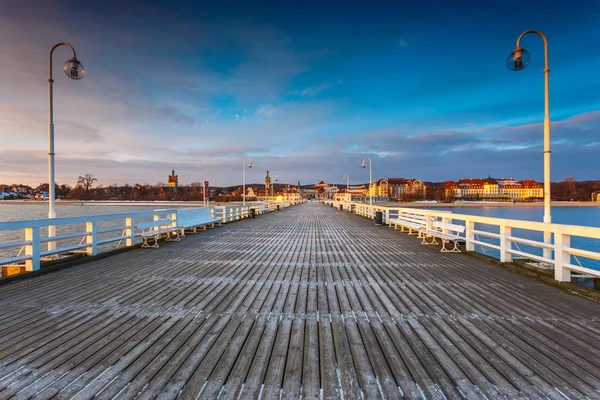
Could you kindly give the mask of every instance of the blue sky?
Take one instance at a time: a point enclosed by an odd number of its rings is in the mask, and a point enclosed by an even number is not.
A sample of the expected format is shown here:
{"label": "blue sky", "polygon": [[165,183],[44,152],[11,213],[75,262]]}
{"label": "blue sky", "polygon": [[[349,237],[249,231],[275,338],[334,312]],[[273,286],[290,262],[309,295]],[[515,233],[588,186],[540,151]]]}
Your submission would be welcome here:
{"label": "blue sky", "polygon": [[70,53],[64,47],[55,51],[55,114],[57,182],[73,184],[84,173],[97,175],[100,184],[165,182],[172,168],[184,183],[207,180],[216,185],[240,184],[242,158],[250,155],[256,167],[248,172],[247,182],[261,182],[267,169],[281,181],[310,183],[318,181],[340,182],[345,173],[352,182],[368,182],[368,170],[359,168],[363,157],[372,157],[374,178],[403,177],[434,181],[483,176],[543,179],[543,45],[539,37],[529,34],[521,43],[532,55],[531,65],[522,72],[509,72],[504,63],[521,31],[535,28],[545,33],[550,43],[552,143],[552,181],[575,175],[578,180],[599,179],[597,154],[600,147],[600,28],[600,2],[590,1],[533,2],[441,1],[213,1],[209,2],[111,1],[6,1],[0,2],[0,183],[38,183],[47,181],[47,52],[54,43],[68,40],[89,72],[83,81],[70,81],[59,69]]}

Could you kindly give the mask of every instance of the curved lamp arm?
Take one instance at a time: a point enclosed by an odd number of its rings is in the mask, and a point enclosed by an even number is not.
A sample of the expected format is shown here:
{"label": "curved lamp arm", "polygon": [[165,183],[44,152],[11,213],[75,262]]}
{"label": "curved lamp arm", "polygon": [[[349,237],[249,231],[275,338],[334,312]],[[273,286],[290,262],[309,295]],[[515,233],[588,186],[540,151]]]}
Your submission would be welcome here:
{"label": "curved lamp arm", "polygon": [[528,30],[524,32],[518,37],[518,38],[516,42],[516,49],[521,48],[520,46],[520,42],[522,38],[528,34],[532,34],[530,33],[536,34],[540,37],[541,37],[544,43],[544,52],[545,54],[544,59],[545,67],[544,72],[548,72],[550,71],[549,67],[548,56],[548,41],[546,37],[542,32],[535,30]]}
{"label": "curved lamp arm", "polygon": [[55,49],[61,46],[65,46],[69,48],[71,50],[72,54],[72,58],[76,59],[76,52],[72,45],[66,42],[59,42],[52,47],[49,52],[49,79],[48,77],[49,82],[53,82],[52,77],[52,56]]}

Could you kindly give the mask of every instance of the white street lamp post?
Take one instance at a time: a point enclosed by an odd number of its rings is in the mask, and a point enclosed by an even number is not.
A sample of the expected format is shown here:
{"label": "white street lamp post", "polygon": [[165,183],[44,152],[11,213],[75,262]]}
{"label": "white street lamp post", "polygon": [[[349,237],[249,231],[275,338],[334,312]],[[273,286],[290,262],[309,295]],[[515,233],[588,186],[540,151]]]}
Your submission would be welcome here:
{"label": "white street lamp post", "polygon": [[349,177],[347,174],[343,176],[343,182],[344,180],[347,184],[347,192],[348,194],[349,186]]}
{"label": "white street lamp post", "polygon": [[[86,72],[85,68],[77,59],[75,49],[69,43],[63,42],[59,42],[50,49],[49,56],[49,75],[48,79],[49,101],[48,153],[49,181],[49,218],[56,218],[55,201],[55,171],[54,158],[55,154],[54,149],[54,133],[53,110],[53,89],[52,60],[52,56],[55,49],[60,46],[65,46],[69,47],[72,53],[72,57],[65,62],[63,69],[66,75],[70,78],[76,80],[84,79]],[[48,235],[50,237],[56,236],[56,226],[49,226]],[[56,242],[48,241],[48,251],[56,249]]]}
{"label": "white street lamp post", "polygon": [[253,166],[252,161],[249,157],[245,157],[243,161],[243,205],[247,204],[246,203],[246,196],[245,183],[246,165],[247,160],[248,162],[248,168],[252,168]]}
{"label": "white street lamp post", "polygon": [[372,206],[372,187],[371,189],[372,183],[372,160],[369,158],[364,158],[362,164],[362,168],[366,168],[365,161],[368,160],[369,162],[370,179],[369,184],[369,192],[370,200],[369,205]]}
{"label": "white street lamp post", "polygon": [[[541,37],[544,43],[544,88],[545,92],[544,96],[545,104],[544,131],[544,208],[543,223],[551,223],[551,189],[550,166],[550,127],[549,104],[549,72],[550,72],[548,60],[548,42],[546,36],[538,30],[529,30],[524,32],[517,38],[515,50],[510,54],[507,60],[507,67],[513,71],[519,71],[525,68],[529,63],[530,59],[530,55],[528,51],[520,47],[520,41],[526,35],[532,33],[536,34]],[[544,243],[551,243],[551,234],[548,232],[544,232]],[[551,258],[551,250],[544,248],[544,257]]]}

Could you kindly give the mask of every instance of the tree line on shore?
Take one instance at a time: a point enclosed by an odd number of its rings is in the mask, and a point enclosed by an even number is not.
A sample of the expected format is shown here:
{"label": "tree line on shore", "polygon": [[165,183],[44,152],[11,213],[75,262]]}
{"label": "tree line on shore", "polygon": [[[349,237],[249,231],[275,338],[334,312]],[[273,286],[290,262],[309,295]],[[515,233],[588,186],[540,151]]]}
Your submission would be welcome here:
{"label": "tree line on shore", "polygon": [[[93,175],[88,174],[78,177],[78,182],[74,187],[64,184],[55,184],[56,197],[73,200],[112,200],[135,201],[200,201],[204,200],[203,186],[201,182],[195,182],[173,188],[163,183],[152,184],[126,184],[122,185],[114,184],[106,186],[99,185],[94,186],[98,179]],[[600,180],[594,181],[577,181],[575,177],[567,177],[564,181],[551,183],[552,200],[565,201],[590,201],[593,192],[600,191]],[[44,183],[35,188],[20,184],[6,185],[0,184],[0,193],[4,193],[4,200],[24,198],[47,198],[48,184]],[[241,185],[225,187],[210,187],[210,197],[211,201],[225,202],[242,200],[242,192]],[[442,201],[446,200],[444,182],[426,182],[427,189],[425,199]],[[420,200],[424,197],[407,194],[399,200],[404,201]],[[282,183],[274,185],[275,193],[282,191],[287,185]],[[255,191],[265,186],[261,184],[247,184],[246,188],[252,187]],[[255,199],[247,196],[247,200]]]}

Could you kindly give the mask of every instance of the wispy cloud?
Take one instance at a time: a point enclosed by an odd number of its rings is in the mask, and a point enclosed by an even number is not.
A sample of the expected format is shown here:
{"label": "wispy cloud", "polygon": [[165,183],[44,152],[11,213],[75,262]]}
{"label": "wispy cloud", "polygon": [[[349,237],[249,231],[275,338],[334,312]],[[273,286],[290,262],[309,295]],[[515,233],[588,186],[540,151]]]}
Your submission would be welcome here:
{"label": "wispy cloud", "polygon": [[333,86],[332,85],[332,84],[327,81],[319,85],[307,87],[301,90],[295,90],[294,93],[297,94],[304,96],[314,96],[327,89]]}
{"label": "wispy cloud", "polygon": [[398,45],[399,43],[400,47],[405,47],[409,45],[408,41],[404,39],[400,39]]}
{"label": "wispy cloud", "polygon": [[276,108],[274,105],[270,104],[261,104],[256,111],[256,116],[259,117],[271,117],[276,112]]}

